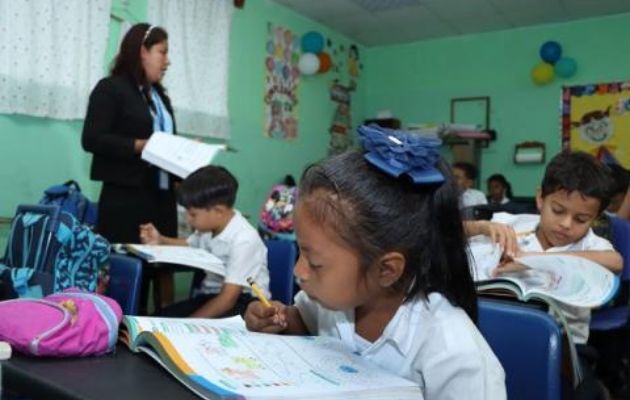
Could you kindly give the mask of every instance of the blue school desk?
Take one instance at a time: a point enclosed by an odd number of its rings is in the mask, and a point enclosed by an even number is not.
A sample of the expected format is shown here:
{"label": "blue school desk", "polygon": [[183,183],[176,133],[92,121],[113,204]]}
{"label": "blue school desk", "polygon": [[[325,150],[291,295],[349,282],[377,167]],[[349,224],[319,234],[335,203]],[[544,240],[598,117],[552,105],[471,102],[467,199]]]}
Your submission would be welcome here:
{"label": "blue school desk", "polygon": [[31,358],[15,353],[9,361],[2,361],[2,395],[15,394],[17,398],[67,400],[134,400],[145,399],[152,400],[163,399],[198,400],[199,398],[147,355],[131,353],[124,345],[118,344],[115,354],[96,357],[67,359]]}

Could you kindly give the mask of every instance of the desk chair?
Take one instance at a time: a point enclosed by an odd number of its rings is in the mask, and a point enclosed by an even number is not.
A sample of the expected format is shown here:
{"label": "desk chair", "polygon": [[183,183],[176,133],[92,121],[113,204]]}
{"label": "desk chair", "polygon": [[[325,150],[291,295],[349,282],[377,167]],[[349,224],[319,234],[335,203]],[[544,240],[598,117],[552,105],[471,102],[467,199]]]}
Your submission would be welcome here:
{"label": "desk chair", "polygon": [[127,256],[119,254],[110,254],[110,274],[109,283],[105,294],[118,302],[122,309],[123,314],[128,315],[137,315],[138,311],[141,286],[142,262],[139,258]]}
{"label": "desk chair", "polygon": [[590,326],[591,334],[588,343],[596,348],[598,353],[597,362],[597,372],[600,377],[607,385],[613,393],[623,388],[627,383],[630,370],[627,364],[630,358],[630,343],[628,342],[630,322],[630,221],[615,217],[610,217],[612,232],[612,243],[615,248],[623,257],[623,267],[620,277],[620,288],[618,294],[612,301],[610,305],[592,311]]}
{"label": "desk chair", "polygon": [[293,304],[294,286],[293,269],[297,260],[297,249],[295,241],[285,240],[266,240],[265,243],[268,253],[268,266],[270,278],[270,290],[272,295],[272,299],[279,301],[285,304]]}
{"label": "desk chair", "polygon": [[620,290],[618,295],[622,298],[621,304],[617,306],[609,307],[593,311],[590,326],[591,331],[608,331],[621,328],[627,324],[630,320],[630,306],[627,301],[630,296],[630,221],[625,220],[617,217],[610,217],[612,232],[612,243],[616,250],[622,255],[623,261],[623,268],[620,277]]}
{"label": "desk chair", "polygon": [[533,399],[542,400],[556,400],[561,399],[562,387],[561,368],[562,356],[562,338],[560,328],[556,321],[548,314],[540,310],[528,306],[506,301],[485,299],[478,299],[479,310],[478,327],[505,370],[506,378],[507,397],[511,400],[529,400]]}

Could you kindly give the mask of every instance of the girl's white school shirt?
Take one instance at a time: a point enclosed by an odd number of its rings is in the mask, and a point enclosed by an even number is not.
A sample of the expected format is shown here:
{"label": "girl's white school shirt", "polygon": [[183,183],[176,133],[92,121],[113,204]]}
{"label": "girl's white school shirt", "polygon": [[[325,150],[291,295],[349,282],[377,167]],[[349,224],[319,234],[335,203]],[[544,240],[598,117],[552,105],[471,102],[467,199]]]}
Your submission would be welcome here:
{"label": "girl's white school shirt", "polygon": [[381,337],[372,343],[355,334],[354,311],[337,311],[326,309],[302,291],[295,296],[295,303],[305,324],[312,334],[337,337],[354,351],[390,372],[420,384],[425,399],[436,399],[499,400],[506,399],[505,374],[499,362],[477,328],[462,309],[454,306],[439,293],[430,293],[427,301],[417,297],[402,304],[385,329]]}

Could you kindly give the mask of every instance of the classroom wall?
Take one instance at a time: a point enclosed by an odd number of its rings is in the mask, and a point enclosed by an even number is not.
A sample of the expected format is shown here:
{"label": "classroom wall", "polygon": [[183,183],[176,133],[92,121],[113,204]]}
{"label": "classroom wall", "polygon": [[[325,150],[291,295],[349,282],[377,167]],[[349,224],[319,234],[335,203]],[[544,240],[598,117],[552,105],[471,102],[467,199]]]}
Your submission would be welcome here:
{"label": "classroom wall", "polygon": [[[231,43],[229,90],[229,105],[231,138],[228,143],[239,152],[219,155],[214,163],[223,165],[230,169],[241,182],[236,206],[255,224],[259,208],[273,183],[279,182],[288,172],[298,177],[305,166],[325,156],[329,137],[328,130],[335,106],[329,99],[328,89],[333,77],[332,73],[302,78],[299,90],[299,137],[292,141],[271,140],[263,136],[263,106],[265,43],[268,22],[288,28],[300,34],[315,30],[337,43],[352,44],[347,38],[268,0],[249,0],[243,10],[234,10]],[[90,198],[97,200],[101,185],[89,180],[90,156],[83,151],[80,145],[82,121],[62,121],[18,115],[0,115],[0,157],[3,167],[0,171],[0,187],[5,188],[0,193],[0,217],[10,217],[19,203],[36,202],[46,187],[71,178],[77,180]],[[124,11],[121,0],[113,0],[113,12],[133,22],[143,21],[146,17],[146,0],[130,0],[128,8]],[[104,75],[117,48],[121,24],[113,18],[107,55],[104,61]],[[353,96],[354,121],[362,120],[363,78]]]}
{"label": "classroom wall", "polygon": [[[229,104],[232,138],[229,142],[239,153],[225,153],[217,159],[237,175],[241,183],[238,205],[244,212],[252,213],[254,222],[260,207],[266,198],[273,183],[278,182],[289,172],[298,180],[305,166],[326,156],[329,137],[328,131],[336,105],[329,100],[329,87],[335,77],[339,76],[341,84],[348,84],[347,73],[337,75],[331,72],[321,75],[302,77],[299,85],[298,104],[299,131],[297,140],[291,141],[272,140],[263,136],[263,92],[265,79],[263,65],[266,53],[265,46],[268,21],[275,26],[282,26],[300,34],[313,30],[332,40],[332,44],[345,43],[346,50],[352,42],[343,36],[313,21],[300,16],[287,9],[268,0],[247,0],[244,10],[235,10],[231,42]],[[356,90],[352,96],[352,113],[354,124],[364,119],[363,113],[365,78],[360,76]]]}
{"label": "classroom wall", "polygon": [[[366,75],[365,111],[367,115],[375,115],[379,110],[389,109],[406,124],[412,122],[449,122],[450,98],[473,96],[491,96],[491,126],[498,131],[498,140],[482,151],[481,180],[485,191],[485,180],[489,175],[499,172],[505,174],[512,183],[516,196],[532,196],[545,170],[543,165],[516,165],[512,163],[514,144],[534,140],[546,142],[548,158],[560,150],[560,108],[561,85],[583,84],[630,79],[630,45],[625,38],[630,21],[630,13],[613,16],[560,24],[552,24],[497,32],[440,39],[395,46],[372,48],[365,51]],[[564,54],[574,58],[578,65],[578,73],[572,79],[557,79],[547,86],[536,87],[530,79],[530,69],[541,60],[538,54],[539,46],[548,40],[557,40],[562,46]]]}
{"label": "classroom wall", "polygon": [[[560,149],[559,118],[560,89],[562,84],[577,84],[628,79],[630,55],[629,46],[623,38],[630,19],[630,13],[617,16],[433,40],[404,45],[362,49],[361,58],[364,66],[357,90],[353,95],[353,119],[355,124],[383,109],[389,109],[405,123],[449,121],[449,100],[454,97],[489,95],[492,101],[491,124],[498,132],[499,140],[483,151],[482,180],[496,171],[504,172],[514,184],[515,195],[531,195],[538,184],[544,165],[513,165],[512,160],[513,144],[527,140],[546,141],[548,155],[554,154]],[[230,145],[240,152],[220,154],[216,162],[230,168],[242,183],[237,206],[255,222],[258,209],[271,185],[288,173],[298,176],[305,165],[325,156],[328,139],[327,131],[335,106],[327,97],[332,75],[305,77],[301,83],[299,93],[300,132],[297,140],[288,142],[263,138],[264,47],[267,23],[284,26],[300,33],[316,30],[336,41],[351,43],[348,39],[269,0],[247,1],[245,10],[235,10],[231,43],[229,94],[231,129]],[[80,147],[81,121],[61,121],[17,115],[0,115],[0,154],[3,164],[0,174],[0,217],[11,216],[19,203],[37,201],[46,186],[72,178],[77,179],[91,198],[97,198],[101,186],[89,180],[90,157]],[[530,81],[530,69],[539,61],[538,50],[543,42],[551,39],[559,41],[565,53],[577,60],[579,71],[572,79],[555,81],[548,86],[537,87]],[[146,0],[132,0],[124,16],[133,21],[145,20]],[[112,19],[112,29],[103,73],[116,51],[120,24]],[[120,0],[114,0],[114,13],[121,14]]]}

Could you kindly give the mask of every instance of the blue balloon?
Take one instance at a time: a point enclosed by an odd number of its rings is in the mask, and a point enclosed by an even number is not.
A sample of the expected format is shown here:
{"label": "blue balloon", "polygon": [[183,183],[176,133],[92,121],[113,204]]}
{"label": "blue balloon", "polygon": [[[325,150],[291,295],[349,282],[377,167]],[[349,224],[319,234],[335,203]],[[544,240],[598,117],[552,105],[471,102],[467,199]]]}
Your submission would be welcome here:
{"label": "blue balloon", "polygon": [[562,49],[559,43],[552,41],[546,41],[541,47],[539,52],[542,60],[546,62],[551,64],[555,64],[561,57],[562,53]]}
{"label": "blue balloon", "polygon": [[572,58],[566,57],[561,57],[557,62],[554,67],[556,75],[557,75],[563,78],[570,78],[576,73],[577,69],[577,65],[576,61]]}
{"label": "blue balloon", "polygon": [[305,53],[314,53],[316,54],[322,51],[324,46],[324,38],[319,32],[311,31],[302,36],[302,51]]}

